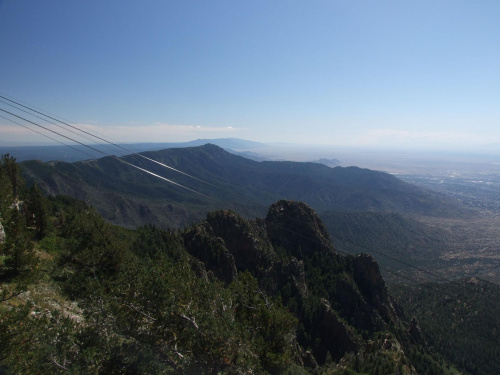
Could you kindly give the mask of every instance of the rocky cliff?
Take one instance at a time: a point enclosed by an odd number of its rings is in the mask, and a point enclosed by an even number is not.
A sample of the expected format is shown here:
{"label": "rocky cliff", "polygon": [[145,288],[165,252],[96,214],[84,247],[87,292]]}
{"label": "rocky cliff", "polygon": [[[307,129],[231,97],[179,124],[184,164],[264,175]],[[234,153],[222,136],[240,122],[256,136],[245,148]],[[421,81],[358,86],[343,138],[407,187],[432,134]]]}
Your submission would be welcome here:
{"label": "rocky cliff", "polygon": [[303,348],[311,348],[316,363],[323,364],[328,357],[340,360],[346,353],[363,351],[364,346],[361,332],[383,331],[405,325],[388,293],[377,264],[370,255],[346,256],[336,253],[325,228],[315,211],[305,203],[282,200],[272,205],[265,219],[247,220],[230,211],[220,211],[209,214],[206,220],[185,232],[184,241],[187,251],[203,262],[207,271],[227,284],[237,278],[240,272],[248,271],[259,280],[259,284],[263,292],[281,297],[282,301],[299,318],[298,341]]}

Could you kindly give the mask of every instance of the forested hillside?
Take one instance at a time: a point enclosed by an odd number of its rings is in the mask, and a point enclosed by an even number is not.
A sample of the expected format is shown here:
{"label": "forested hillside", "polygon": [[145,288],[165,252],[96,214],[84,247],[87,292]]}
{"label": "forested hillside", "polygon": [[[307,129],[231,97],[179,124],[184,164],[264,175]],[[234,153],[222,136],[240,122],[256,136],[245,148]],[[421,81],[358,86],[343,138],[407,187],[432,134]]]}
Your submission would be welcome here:
{"label": "forested hillside", "polygon": [[[451,199],[404,182],[389,174],[355,167],[338,167],[332,168],[316,163],[282,162],[257,162],[231,154],[214,145],[207,144],[202,146],[142,153],[157,163],[136,155],[124,156],[123,160],[214,198],[210,199],[174,185],[110,157],[76,163],[27,161],[22,163],[23,174],[30,183],[36,182],[48,195],[66,194],[90,203],[108,220],[118,225],[135,226],[149,223],[165,228],[185,226],[202,219],[209,211],[229,207],[249,217],[265,215],[267,207],[274,202],[283,198],[305,202],[317,210],[391,212],[435,216],[459,217],[468,213]],[[179,173],[164,167],[161,163],[180,170],[185,174]]]}
{"label": "forested hillside", "polygon": [[[452,235],[442,229],[430,226],[409,216],[396,213],[362,212],[349,212],[327,211],[321,214],[321,218],[331,235],[333,244],[344,252],[355,253],[362,251],[371,252],[383,267],[387,267],[423,281],[430,275],[419,272],[416,268],[407,267],[408,263],[415,267],[420,267],[440,273],[450,265],[439,256],[447,250],[451,252],[455,250],[454,243],[450,241]],[[390,283],[400,283],[400,278],[392,273],[386,273],[385,276]]]}
{"label": "forested hillside", "polygon": [[418,286],[401,286],[393,289],[397,298],[411,316],[417,317],[424,333],[423,337],[426,341],[428,346],[441,353],[463,370],[475,374],[495,374],[500,373],[500,286],[475,278],[467,278],[453,283],[441,284],[428,283]]}
{"label": "forested hillside", "polygon": [[372,374],[455,373],[436,352],[432,352],[421,339],[422,334],[389,295],[377,264],[370,255],[344,256],[336,253],[323,224],[314,211],[302,202],[279,201],[272,205],[264,219],[247,220],[230,211],[213,212],[203,221],[183,230],[162,230],[150,225],[131,230],[110,225],[92,208],[82,202],[66,197],[45,198],[36,186],[25,189],[14,159],[3,156],[0,169],[1,221],[5,234],[0,246],[0,373],[140,373],[147,374],[170,373],[368,373]]}

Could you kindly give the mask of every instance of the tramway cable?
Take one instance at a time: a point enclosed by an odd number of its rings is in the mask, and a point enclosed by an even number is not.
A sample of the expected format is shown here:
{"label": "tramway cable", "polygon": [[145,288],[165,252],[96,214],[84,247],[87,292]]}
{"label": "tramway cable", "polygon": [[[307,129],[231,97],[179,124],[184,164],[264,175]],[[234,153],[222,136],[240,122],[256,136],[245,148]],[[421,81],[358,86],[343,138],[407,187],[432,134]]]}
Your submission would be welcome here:
{"label": "tramway cable", "polygon": [[[61,129],[65,129],[64,130],[83,138],[87,139],[89,141],[94,141],[90,137],[80,134],[76,131],[71,129],[72,128],[68,129],[52,121],[50,121],[40,116],[36,115],[33,114],[27,111],[17,107],[12,104],[8,103],[3,100],[0,99],[0,102],[8,105],[16,109],[17,110],[44,121],[56,126]],[[105,146],[109,148],[109,146],[108,146],[104,144],[101,145]]]}
{"label": "tramway cable", "polygon": [[[227,193],[244,200],[248,202],[264,208],[268,208],[260,203],[249,198],[239,194],[231,190],[220,187],[204,180],[189,174],[180,170],[158,161],[141,154],[115,143],[109,141],[104,138],[95,135],[91,133],[78,128],[78,127],[69,124],[54,117],[46,115],[42,112],[33,109],[28,106],[22,104],[18,102],[0,95],[0,97],[22,107],[46,117],[59,122],[72,128],[89,135],[106,143],[110,144],[131,154],[131,155],[138,156],[152,162],[157,164],[165,168],[169,169],[193,179],[200,182],[217,189],[225,193]],[[85,137],[85,139],[90,140],[89,138]],[[23,109],[22,111],[26,113]],[[39,118],[41,118],[37,116],[33,115]],[[43,119],[44,121],[48,120]],[[55,124],[53,125],[60,126]]]}
{"label": "tramway cable", "polygon": [[96,157],[82,150],[76,148],[71,145],[67,144],[45,134],[22,124],[6,117],[0,114],[0,118],[2,118],[13,123],[41,135],[50,139],[65,146],[69,147],[76,151],[80,152],[92,158]]}
{"label": "tramway cable", "polygon": [[179,173],[203,183],[210,185],[217,188],[217,186],[211,184],[203,180],[184,172],[165,164],[153,159],[147,157],[141,154],[115,143],[109,141],[102,137],[96,136],[91,133],[74,126],[66,122],[57,119],[51,116],[46,115],[39,111],[30,108],[15,101],[0,95],[0,98],[7,100],[25,108],[49,118],[55,121],[57,121],[72,128],[89,135],[95,138],[105,142],[123,150],[129,153],[143,158]]}
{"label": "tramway cable", "polygon": [[106,156],[113,158],[123,163],[138,169],[146,173],[153,175],[166,181],[172,184],[202,196],[209,199],[219,201],[218,199],[211,197],[171,180],[156,174],[152,172],[125,161],[113,155],[108,154],[89,145],[87,145],[79,141],[67,136],[48,128],[29,120],[15,114],[4,109],[0,108],[0,111],[2,111],[29,123],[42,128],[53,133],[77,143],[83,146],[91,149]]}

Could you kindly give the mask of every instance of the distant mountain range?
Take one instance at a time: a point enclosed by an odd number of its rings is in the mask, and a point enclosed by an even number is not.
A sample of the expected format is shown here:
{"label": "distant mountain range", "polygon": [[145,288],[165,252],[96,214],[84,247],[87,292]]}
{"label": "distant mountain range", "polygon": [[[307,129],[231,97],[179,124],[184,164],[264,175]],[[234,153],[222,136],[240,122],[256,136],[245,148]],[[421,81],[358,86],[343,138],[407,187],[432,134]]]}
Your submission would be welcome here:
{"label": "distant mountain range", "polygon": [[[86,146],[77,144],[70,147],[65,145],[27,146],[0,146],[0,155],[9,154],[14,157],[19,162],[30,160],[75,162],[80,161],[103,157],[105,154],[122,156],[128,154],[150,151],[157,151],[172,148],[181,148],[201,146],[210,143],[218,146],[233,154],[241,156],[256,161],[283,160],[283,156],[275,153],[277,148],[271,144],[267,144],[236,138],[221,138],[219,139],[199,139],[187,142],[153,143],[139,143],[125,144],[117,143],[116,146],[112,144],[96,144],[88,145],[94,149],[102,151],[104,153],[98,153]],[[341,165],[340,160],[334,159],[321,158],[317,160],[311,161],[332,167]],[[278,148],[286,146],[290,148],[290,144],[280,144]]]}
{"label": "distant mountain range", "polygon": [[250,215],[257,213],[276,200],[287,199],[306,202],[319,212],[327,210],[354,211],[392,212],[433,216],[459,216],[465,214],[457,203],[447,197],[404,182],[389,174],[355,167],[340,167],[330,168],[317,163],[254,161],[232,154],[215,145],[209,144],[200,147],[175,148],[158,151],[144,152],[143,155],[195,177],[191,178],[136,155],[124,156],[123,160],[155,173],[200,193],[196,194],[136,169],[111,157],[73,163],[29,161],[21,163],[24,175],[30,182],[37,182],[42,189],[50,195],[66,194],[86,201],[98,208],[105,218],[117,224],[135,226],[148,222],[161,226],[180,226],[204,216],[207,211],[228,206]]}
{"label": "distant mountain range", "polygon": [[[124,156],[123,160],[193,190],[185,189],[132,167],[112,157],[70,163],[57,161],[53,162],[27,161],[19,164],[29,185],[35,182],[49,195],[68,195],[93,205],[109,222],[131,228],[150,223],[162,228],[183,228],[203,219],[208,212],[219,209],[230,209],[246,217],[263,217],[269,205],[281,199],[306,202],[318,212],[332,236],[332,240],[338,248],[351,253],[364,252],[362,245],[376,252],[390,252],[398,258],[434,265],[441,265],[440,254],[450,250],[448,243],[454,243],[445,230],[430,227],[416,219],[423,217],[464,218],[471,214],[451,198],[407,183],[390,174],[356,167],[330,167],[317,163],[265,161],[259,162],[232,154],[213,144],[201,146],[145,152],[141,154],[196,178],[191,178],[136,155]],[[375,254],[378,260],[393,267],[401,265]]]}
{"label": "distant mountain range", "polygon": [[[214,144],[234,154],[240,154],[250,159],[261,161],[268,159],[257,153],[249,151],[261,149],[268,146],[262,143],[235,138],[223,138],[219,139],[199,139],[187,142],[151,143],[136,143],[128,144],[116,143],[120,146],[131,151],[130,153],[136,152],[155,151],[171,148],[180,148],[200,146],[209,143]],[[93,154],[92,150],[85,146],[77,144],[70,147],[65,145],[23,146],[0,146],[0,155],[5,154],[9,154],[15,157],[18,162],[29,160],[54,161],[60,161],[71,162],[87,160],[90,158],[89,153]],[[96,144],[89,145],[108,154],[114,154],[118,151],[126,151],[117,148],[111,144],[100,145]],[[104,155],[95,153],[97,158]]]}
{"label": "distant mountain range", "polygon": [[315,161],[314,162],[326,165],[326,166],[333,167],[340,166],[340,160],[336,159],[330,159],[322,158]]}

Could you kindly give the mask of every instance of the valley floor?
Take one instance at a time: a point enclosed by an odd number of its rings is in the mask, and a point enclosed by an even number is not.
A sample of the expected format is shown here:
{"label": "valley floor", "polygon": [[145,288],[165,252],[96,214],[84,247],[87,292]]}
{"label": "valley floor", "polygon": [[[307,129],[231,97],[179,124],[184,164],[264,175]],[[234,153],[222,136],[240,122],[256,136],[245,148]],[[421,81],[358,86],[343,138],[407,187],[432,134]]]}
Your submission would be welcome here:
{"label": "valley floor", "polygon": [[423,219],[426,224],[443,229],[450,234],[449,238],[453,238],[455,240],[447,245],[447,249],[441,254],[440,259],[444,261],[442,271],[449,275],[462,276],[476,276],[500,284],[500,217],[493,217],[479,216],[475,218],[460,219],[427,218]]}

